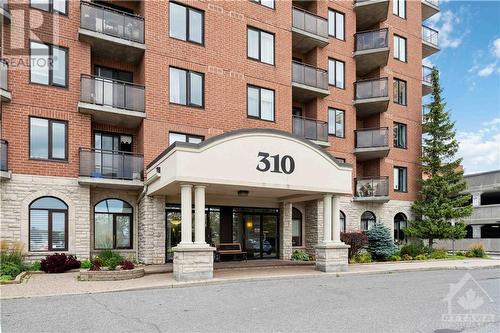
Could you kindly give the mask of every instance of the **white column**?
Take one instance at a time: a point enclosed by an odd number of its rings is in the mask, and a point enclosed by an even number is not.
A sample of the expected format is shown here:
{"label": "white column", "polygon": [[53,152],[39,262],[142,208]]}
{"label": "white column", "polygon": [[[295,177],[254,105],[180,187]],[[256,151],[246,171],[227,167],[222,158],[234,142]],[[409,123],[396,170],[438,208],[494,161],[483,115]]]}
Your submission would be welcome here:
{"label": "white column", "polygon": [[183,184],[181,187],[181,243],[178,245],[192,245],[192,185]]}
{"label": "white column", "polygon": [[195,243],[198,245],[206,245],[205,238],[205,186],[201,185],[194,186],[195,204]]}
{"label": "white column", "polygon": [[330,194],[325,194],[323,198],[323,216],[324,238],[324,243],[329,243],[331,242],[332,230],[331,228],[332,224],[332,195]]}
{"label": "white column", "polygon": [[333,223],[332,227],[333,235],[332,239],[334,243],[340,243],[340,229],[341,231],[340,222],[340,213],[339,196],[333,196],[332,203],[332,211],[333,209],[332,216]]}

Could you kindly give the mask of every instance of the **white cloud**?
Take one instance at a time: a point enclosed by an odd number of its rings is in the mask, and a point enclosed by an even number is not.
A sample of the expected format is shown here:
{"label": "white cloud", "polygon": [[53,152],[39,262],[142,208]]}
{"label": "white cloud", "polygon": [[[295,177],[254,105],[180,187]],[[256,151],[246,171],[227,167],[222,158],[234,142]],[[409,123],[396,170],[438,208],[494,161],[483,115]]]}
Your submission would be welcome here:
{"label": "white cloud", "polygon": [[482,124],[480,130],[468,132],[457,132],[457,138],[459,142],[459,150],[458,155],[463,158],[463,165],[466,172],[467,173],[494,170],[500,168],[500,116]]}
{"label": "white cloud", "polygon": [[494,63],[490,64],[489,64],[483,68],[478,71],[477,74],[482,77],[486,77],[491,75],[492,74],[496,71],[496,64]]}
{"label": "white cloud", "polygon": [[494,40],[492,46],[492,51],[496,58],[500,58],[500,38],[498,38]]}
{"label": "white cloud", "polygon": [[457,48],[462,42],[463,38],[467,32],[460,33],[456,31],[456,26],[460,24],[461,20],[459,16],[449,10],[443,12],[439,12],[428,20],[430,27],[439,31],[439,45],[441,49],[448,48]]}

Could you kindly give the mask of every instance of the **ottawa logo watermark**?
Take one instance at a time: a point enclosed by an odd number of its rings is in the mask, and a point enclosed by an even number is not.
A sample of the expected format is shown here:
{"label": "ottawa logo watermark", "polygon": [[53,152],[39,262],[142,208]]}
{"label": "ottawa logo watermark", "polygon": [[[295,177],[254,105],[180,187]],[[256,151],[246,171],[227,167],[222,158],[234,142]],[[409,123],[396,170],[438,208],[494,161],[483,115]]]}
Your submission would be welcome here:
{"label": "ottawa logo watermark", "polygon": [[447,313],[442,315],[442,321],[452,323],[463,323],[467,324],[482,323],[491,323],[495,322],[495,305],[493,300],[478,282],[473,277],[470,273],[466,273],[458,283],[451,283],[448,294],[443,300],[447,305]]}

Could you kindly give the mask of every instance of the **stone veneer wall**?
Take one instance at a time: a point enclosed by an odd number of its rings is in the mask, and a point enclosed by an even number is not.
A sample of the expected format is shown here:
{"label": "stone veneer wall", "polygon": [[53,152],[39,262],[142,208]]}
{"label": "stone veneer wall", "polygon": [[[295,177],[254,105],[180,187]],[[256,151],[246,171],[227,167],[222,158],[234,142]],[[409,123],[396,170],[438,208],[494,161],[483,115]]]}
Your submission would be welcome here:
{"label": "stone veneer wall", "polygon": [[[85,259],[89,257],[90,251],[90,192],[89,187],[79,185],[76,178],[12,174],[12,179],[0,182],[0,236],[2,240],[21,241],[25,244],[25,250],[29,251],[29,206],[35,199],[45,196],[53,196],[65,202],[68,207],[68,249],[67,253],[76,255],[80,259]],[[27,259],[31,261],[42,258],[54,252],[27,252]]]}
{"label": "stone veneer wall", "polygon": [[315,246],[320,243],[323,239],[323,200],[314,200],[305,202],[305,215],[304,219],[305,227],[305,250],[308,255],[315,256]]}
{"label": "stone veneer wall", "polygon": [[280,236],[280,259],[284,260],[288,260],[291,258],[292,250],[292,204],[285,202],[280,205],[281,219],[279,228]]}
{"label": "stone veneer wall", "polygon": [[141,200],[139,204],[138,242],[138,257],[140,261],[146,264],[160,264],[165,262],[165,246],[165,196],[149,196],[145,195]]}

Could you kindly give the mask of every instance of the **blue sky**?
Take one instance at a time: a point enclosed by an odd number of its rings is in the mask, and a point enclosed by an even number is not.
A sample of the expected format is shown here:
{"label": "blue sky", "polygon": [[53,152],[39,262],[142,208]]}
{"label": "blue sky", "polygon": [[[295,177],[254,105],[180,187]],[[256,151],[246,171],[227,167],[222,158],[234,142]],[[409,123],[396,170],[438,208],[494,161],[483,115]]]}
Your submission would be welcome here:
{"label": "blue sky", "polygon": [[440,13],[427,20],[424,24],[436,28],[440,33],[439,40],[441,51],[424,60],[424,65],[436,65],[440,71],[441,85],[444,90],[444,97],[447,103],[447,108],[456,124],[457,136],[460,143],[459,155],[464,158],[465,174],[500,169],[500,1],[478,1],[440,0]]}

